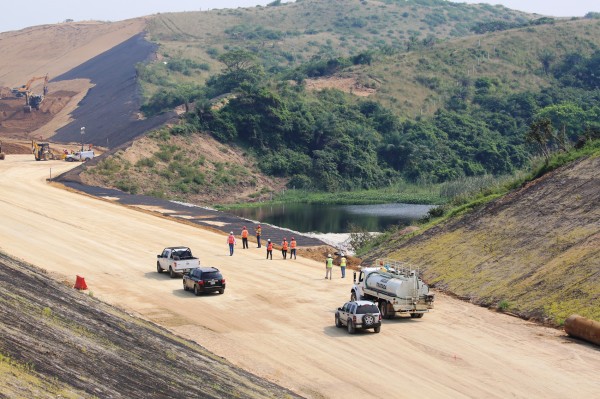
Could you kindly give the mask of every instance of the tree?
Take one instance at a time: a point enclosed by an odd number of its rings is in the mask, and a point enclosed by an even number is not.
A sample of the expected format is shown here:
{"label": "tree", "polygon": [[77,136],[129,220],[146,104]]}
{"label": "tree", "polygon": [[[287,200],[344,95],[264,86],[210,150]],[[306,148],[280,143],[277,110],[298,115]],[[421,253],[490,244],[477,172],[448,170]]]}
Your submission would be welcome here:
{"label": "tree", "polygon": [[553,127],[550,119],[546,118],[542,118],[535,121],[531,124],[528,132],[526,138],[529,142],[535,143],[546,160],[548,162],[550,154],[550,149],[549,145],[550,141],[554,138]]}
{"label": "tree", "polygon": [[555,53],[547,49],[545,49],[539,54],[538,58],[542,64],[542,67],[545,74],[548,75],[552,63],[555,59],[556,58]]}

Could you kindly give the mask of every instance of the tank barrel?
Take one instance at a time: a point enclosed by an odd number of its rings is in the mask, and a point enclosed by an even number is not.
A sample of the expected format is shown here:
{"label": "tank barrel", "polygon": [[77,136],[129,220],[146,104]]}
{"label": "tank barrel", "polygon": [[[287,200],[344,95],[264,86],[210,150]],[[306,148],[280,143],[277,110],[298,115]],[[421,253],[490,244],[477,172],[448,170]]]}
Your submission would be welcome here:
{"label": "tank barrel", "polygon": [[600,323],[575,314],[570,316],[565,320],[564,329],[568,335],[582,339],[600,346]]}

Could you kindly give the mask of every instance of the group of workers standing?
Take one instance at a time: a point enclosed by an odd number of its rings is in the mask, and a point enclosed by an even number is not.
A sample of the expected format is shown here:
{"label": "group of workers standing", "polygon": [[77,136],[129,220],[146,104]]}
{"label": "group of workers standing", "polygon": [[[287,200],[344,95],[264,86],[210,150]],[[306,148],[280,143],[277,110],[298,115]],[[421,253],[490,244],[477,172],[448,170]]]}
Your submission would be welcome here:
{"label": "group of workers standing", "polygon": [[[290,251],[290,259],[297,259],[297,255],[296,251],[297,247],[297,243],[294,237],[291,237],[289,244],[286,237],[281,244],[281,251],[283,259],[287,259],[287,252]],[[227,243],[229,247],[229,253],[231,257],[234,252],[234,248],[237,243],[236,238],[233,231],[231,231],[227,239]],[[241,234],[243,249],[249,248],[248,243],[248,237],[249,233],[247,227],[244,225]],[[260,225],[258,225],[255,230],[257,242],[257,248],[261,248],[261,240],[262,230]],[[268,239],[266,248],[267,250],[267,259],[272,259],[273,244],[270,238]]]}
{"label": "group of workers standing", "polygon": [[[281,251],[283,259],[287,259],[288,249],[290,252],[290,259],[297,259],[296,252],[297,244],[295,237],[291,237],[289,244],[287,238],[283,238],[283,242],[281,244]],[[333,259],[331,254],[328,254],[325,264],[326,272],[325,279],[332,279]],[[236,238],[232,230],[227,238],[227,242],[229,246],[230,256],[232,256],[234,252],[234,247],[236,244]],[[243,249],[248,249],[248,237],[249,233],[247,228],[245,225],[241,232],[241,234]],[[266,259],[273,260],[273,242],[268,238],[266,246]],[[342,252],[340,259],[339,267],[341,268],[341,278],[345,278],[345,274],[347,263],[347,259]],[[257,242],[257,248],[261,248],[261,240],[262,230],[260,225],[258,225],[255,230]]]}
{"label": "group of workers standing", "polygon": [[[325,262],[326,272],[325,279],[332,279],[333,259],[331,254],[328,254],[328,256]],[[345,278],[345,273],[347,264],[347,260],[344,254],[342,252],[339,265],[341,269],[341,278]]]}

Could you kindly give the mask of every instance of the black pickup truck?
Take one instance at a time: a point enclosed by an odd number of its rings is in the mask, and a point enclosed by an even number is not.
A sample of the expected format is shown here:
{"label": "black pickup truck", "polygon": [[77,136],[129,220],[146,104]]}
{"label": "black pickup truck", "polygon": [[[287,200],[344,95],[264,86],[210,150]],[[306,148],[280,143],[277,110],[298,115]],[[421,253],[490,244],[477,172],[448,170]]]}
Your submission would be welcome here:
{"label": "black pickup truck", "polygon": [[201,293],[216,292],[223,294],[225,290],[226,282],[218,268],[211,267],[199,267],[191,270],[183,276],[183,287],[184,291],[193,290],[195,295],[200,295]]}

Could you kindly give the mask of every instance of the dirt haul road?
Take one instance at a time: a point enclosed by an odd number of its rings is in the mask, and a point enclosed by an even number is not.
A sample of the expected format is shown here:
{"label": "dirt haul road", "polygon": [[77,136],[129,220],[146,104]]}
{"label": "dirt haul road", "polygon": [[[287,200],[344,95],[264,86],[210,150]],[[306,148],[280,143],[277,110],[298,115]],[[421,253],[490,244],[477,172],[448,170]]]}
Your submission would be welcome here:
{"label": "dirt haul road", "polygon": [[[264,248],[242,250],[240,244],[230,258],[224,236],[54,187],[45,182],[51,167],[53,175],[71,168],[73,164],[57,161],[35,162],[31,155],[12,155],[0,164],[0,250],[44,268],[58,278],[74,282],[77,274],[82,275],[95,296],[162,325],[180,335],[194,340],[219,355],[246,369],[311,398],[398,398],[418,396],[424,398],[596,398],[600,389],[600,351],[588,345],[571,342],[562,333],[439,295],[435,311],[418,320],[400,318],[385,321],[380,334],[365,332],[352,335],[334,326],[334,309],[348,299],[351,280],[339,278],[339,269],[334,270],[335,279],[324,281],[323,264],[305,259],[285,260],[275,251],[273,261],[266,261]],[[225,294],[197,297],[182,290],[181,281],[155,271],[156,254],[166,245],[189,245],[205,264],[221,268],[228,282]]]}

